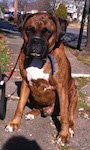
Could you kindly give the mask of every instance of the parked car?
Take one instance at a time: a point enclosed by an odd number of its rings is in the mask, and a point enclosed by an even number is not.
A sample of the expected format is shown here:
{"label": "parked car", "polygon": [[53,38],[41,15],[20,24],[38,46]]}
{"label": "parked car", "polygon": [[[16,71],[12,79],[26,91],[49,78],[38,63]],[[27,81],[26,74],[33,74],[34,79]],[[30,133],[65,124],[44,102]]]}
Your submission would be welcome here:
{"label": "parked car", "polygon": [[[14,12],[10,12],[9,15],[8,21],[14,21]],[[19,11],[17,15],[20,16],[21,14]]]}
{"label": "parked car", "polygon": [[10,12],[9,11],[5,11],[4,14],[4,19],[8,21]]}
{"label": "parked car", "polygon": [[10,12],[9,15],[8,21],[13,21],[14,19],[14,12]]}

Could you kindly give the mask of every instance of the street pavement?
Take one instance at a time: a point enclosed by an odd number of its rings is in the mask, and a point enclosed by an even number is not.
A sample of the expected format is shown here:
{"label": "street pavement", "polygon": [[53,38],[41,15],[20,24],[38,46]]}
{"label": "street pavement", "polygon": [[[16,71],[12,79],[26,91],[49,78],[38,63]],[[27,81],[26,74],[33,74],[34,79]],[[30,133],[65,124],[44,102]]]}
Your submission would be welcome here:
{"label": "street pavement", "polygon": [[18,29],[16,28],[17,27],[11,24],[7,21],[0,19],[0,30],[3,31],[7,32],[11,33],[9,32],[14,33],[18,33]]}
{"label": "street pavement", "polygon": [[[6,85],[6,95],[8,98],[7,103],[6,116],[4,120],[0,120],[0,150],[56,150],[58,149],[55,143],[55,136],[57,135],[57,131],[50,117],[44,118],[40,117],[42,116],[38,116],[34,119],[36,120],[29,121],[26,121],[25,118],[25,113],[31,109],[27,106],[25,108],[22,119],[21,124],[21,125],[18,131],[11,133],[6,133],[4,129],[5,127],[12,118],[16,109],[18,101],[21,82],[21,77],[19,72],[18,65],[17,66],[13,75]],[[90,148],[90,131],[89,133],[90,127],[90,120],[82,118],[77,115],[76,124],[75,136],[72,138],[69,144],[69,149],[72,150],[89,150]],[[8,44],[12,60],[12,69],[17,59],[18,55],[20,51],[21,46],[23,42],[23,39],[18,35],[8,33],[4,33],[7,43]],[[65,50],[66,54],[71,63],[72,69],[72,73],[77,74],[79,73],[84,74],[90,74],[90,67],[89,67],[78,61],[76,57],[71,54],[66,48]],[[87,93],[88,97],[89,97],[90,92]],[[90,87],[90,85],[88,88],[89,92]]]}

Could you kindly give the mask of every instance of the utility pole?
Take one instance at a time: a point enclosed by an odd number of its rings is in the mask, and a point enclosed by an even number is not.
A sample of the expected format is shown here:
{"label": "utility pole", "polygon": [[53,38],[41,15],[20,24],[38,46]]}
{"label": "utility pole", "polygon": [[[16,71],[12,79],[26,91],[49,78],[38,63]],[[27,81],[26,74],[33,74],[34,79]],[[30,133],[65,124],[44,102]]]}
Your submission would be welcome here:
{"label": "utility pole", "polygon": [[89,0],[85,0],[85,5],[84,6],[82,18],[80,31],[79,34],[78,42],[77,46],[77,50],[80,50],[81,52],[80,45],[81,47],[81,42],[82,38],[84,25],[85,21],[85,17],[86,17],[87,10],[86,5],[87,7],[87,1]]}
{"label": "utility pole", "polygon": [[14,0],[14,23],[18,22],[17,21],[17,17],[18,9],[18,0]]}

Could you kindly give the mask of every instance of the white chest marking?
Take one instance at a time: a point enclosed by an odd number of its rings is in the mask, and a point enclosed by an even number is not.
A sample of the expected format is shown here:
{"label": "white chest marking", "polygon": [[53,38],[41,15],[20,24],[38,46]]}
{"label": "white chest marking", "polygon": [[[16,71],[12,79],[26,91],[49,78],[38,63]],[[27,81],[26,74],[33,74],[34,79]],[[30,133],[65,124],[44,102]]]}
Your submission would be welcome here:
{"label": "white chest marking", "polygon": [[43,72],[43,69],[40,69],[37,67],[30,66],[32,67],[29,67],[26,69],[27,73],[27,80],[28,80],[30,85],[32,85],[31,79],[32,80],[33,79],[37,80],[39,78],[40,79],[44,79],[48,81],[49,75],[49,74]]}

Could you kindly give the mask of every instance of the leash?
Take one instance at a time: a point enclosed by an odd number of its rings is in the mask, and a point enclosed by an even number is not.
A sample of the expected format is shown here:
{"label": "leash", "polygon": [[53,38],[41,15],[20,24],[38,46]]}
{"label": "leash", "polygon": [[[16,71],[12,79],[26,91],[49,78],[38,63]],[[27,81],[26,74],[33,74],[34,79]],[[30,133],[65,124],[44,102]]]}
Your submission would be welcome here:
{"label": "leash", "polygon": [[2,86],[8,82],[13,74],[17,64],[21,54],[22,50],[23,49],[21,49],[16,62],[14,66],[6,80],[1,80],[0,83],[1,87]]}

